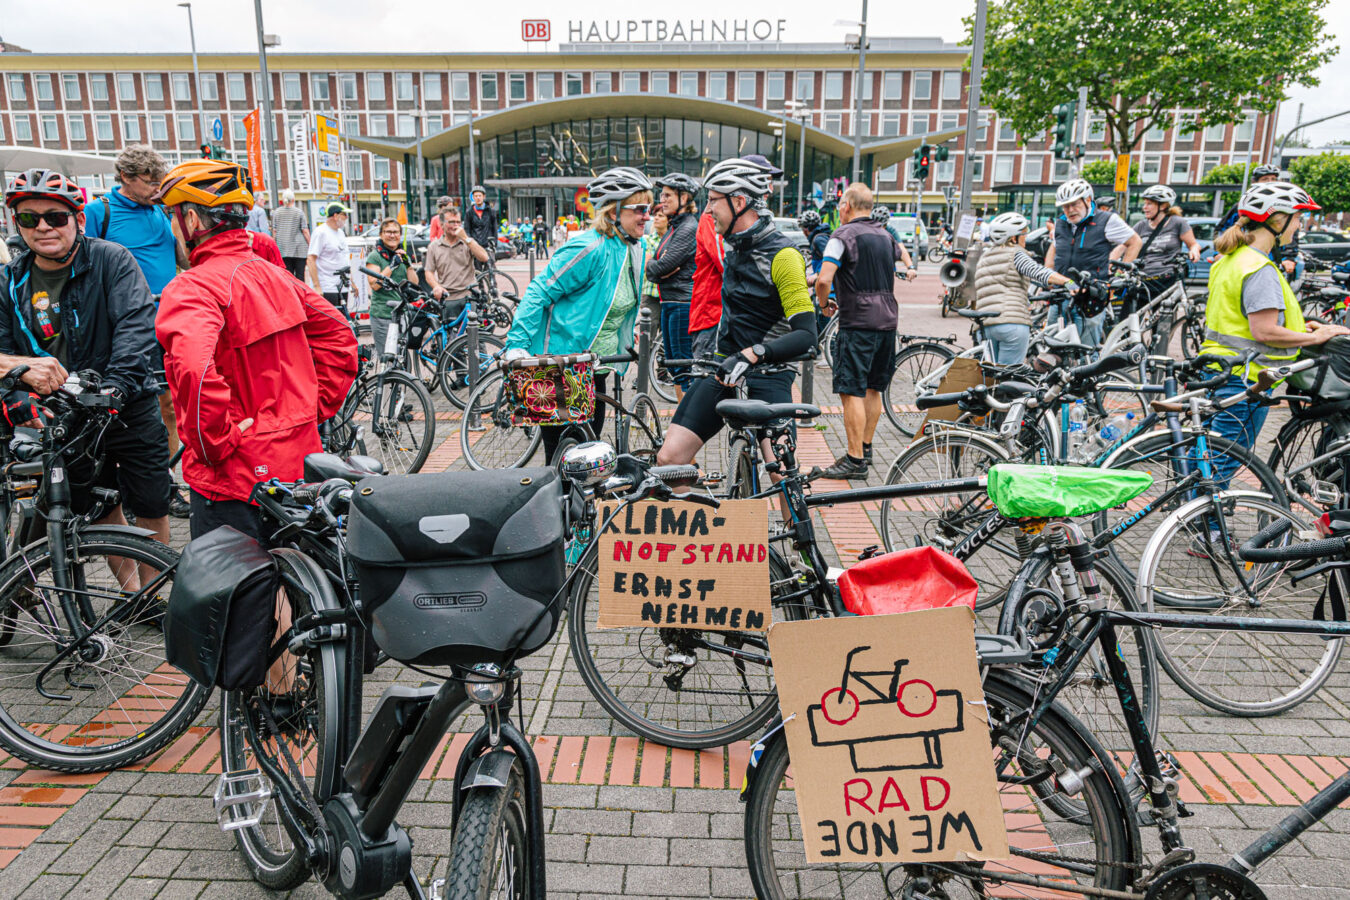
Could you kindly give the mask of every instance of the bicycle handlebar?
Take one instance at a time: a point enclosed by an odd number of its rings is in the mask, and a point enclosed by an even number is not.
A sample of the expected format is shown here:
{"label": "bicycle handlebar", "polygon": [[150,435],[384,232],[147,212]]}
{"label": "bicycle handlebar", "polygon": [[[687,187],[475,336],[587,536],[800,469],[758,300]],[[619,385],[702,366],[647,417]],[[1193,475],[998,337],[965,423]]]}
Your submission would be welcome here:
{"label": "bicycle handlebar", "polygon": [[916,397],[915,404],[917,409],[923,410],[954,405],[960,401],[973,398],[973,394],[967,391],[950,393],[934,394]]}
{"label": "bicycle handlebar", "polygon": [[1142,362],[1145,355],[1145,349],[1142,344],[1137,344],[1125,351],[1104,356],[1094,362],[1068,370],[1069,378],[1074,381],[1083,381],[1133,366]]}
{"label": "bicycle handlebar", "polygon": [[1272,548],[1265,545],[1287,533],[1294,524],[1288,520],[1280,520],[1265,527],[1242,545],[1238,552],[1239,557],[1246,561],[1261,563],[1316,559],[1345,554],[1350,544],[1350,539],[1343,537],[1333,537]]}

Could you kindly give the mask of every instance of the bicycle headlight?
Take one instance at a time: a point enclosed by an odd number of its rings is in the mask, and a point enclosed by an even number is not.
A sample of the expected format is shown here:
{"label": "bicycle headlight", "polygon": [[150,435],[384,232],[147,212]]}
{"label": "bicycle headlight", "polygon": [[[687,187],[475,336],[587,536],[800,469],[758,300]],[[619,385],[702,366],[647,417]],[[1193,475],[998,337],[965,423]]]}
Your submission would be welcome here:
{"label": "bicycle headlight", "polygon": [[481,706],[490,706],[499,702],[505,694],[505,682],[502,678],[500,668],[493,664],[477,664],[465,675],[465,688],[469,699]]}

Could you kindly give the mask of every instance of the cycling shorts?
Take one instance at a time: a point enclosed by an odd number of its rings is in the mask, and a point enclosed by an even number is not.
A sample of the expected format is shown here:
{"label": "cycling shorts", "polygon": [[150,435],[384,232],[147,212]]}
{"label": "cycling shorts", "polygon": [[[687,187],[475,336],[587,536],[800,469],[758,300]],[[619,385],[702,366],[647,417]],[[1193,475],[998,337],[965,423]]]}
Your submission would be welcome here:
{"label": "cycling shorts", "polygon": [[[716,404],[724,399],[730,399],[736,396],[735,389],[723,386],[713,376],[695,380],[684,395],[673,417],[673,424],[680,425],[692,431],[705,443],[718,433],[726,423],[716,411]],[[791,388],[796,373],[787,371],[761,375],[751,375],[746,380],[748,398],[773,403],[792,403]]]}

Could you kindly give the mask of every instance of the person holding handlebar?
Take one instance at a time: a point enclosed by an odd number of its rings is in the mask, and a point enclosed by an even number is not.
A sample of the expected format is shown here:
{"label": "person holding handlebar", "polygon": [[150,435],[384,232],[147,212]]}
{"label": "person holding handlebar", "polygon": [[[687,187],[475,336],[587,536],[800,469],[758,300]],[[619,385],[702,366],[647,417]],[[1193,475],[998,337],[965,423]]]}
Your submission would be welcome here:
{"label": "person holding handlebar", "polygon": [[975,310],[980,311],[997,310],[1001,315],[984,321],[984,331],[993,348],[994,362],[1000,365],[1020,365],[1025,361],[1031,334],[1031,313],[1027,290],[1033,282],[1078,288],[1072,279],[1038,264],[1025,250],[1029,221],[1018,212],[1006,212],[995,217],[990,224],[990,244],[981,257],[975,283]]}
{"label": "person holding handlebar", "polygon": [[[1070,276],[1072,270],[1082,270],[1093,278],[1103,280],[1109,278],[1109,260],[1118,258],[1128,263],[1136,258],[1142,245],[1141,238],[1115,213],[1098,209],[1095,204],[1092,186],[1083,179],[1074,179],[1060,185],[1056,191],[1056,205],[1061,211],[1052,228],[1053,240],[1046,253],[1045,266],[1063,275]],[[1079,330],[1081,343],[1091,346],[1099,346],[1104,336],[1105,309],[1091,317],[1074,308],[1072,317]],[[1047,325],[1069,314],[1068,310],[1052,310]]]}
{"label": "person holding handlebar", "polygon": [[[418,273],[411,265],[406,252],[401,247],[402,227],[396,219],[390,217],[382,220],[379,227],[379,240],[365,260],[365,267],[378,271],[385,277],[396,283],[408,281],[419,285]],[[367,276],[370,292],[370,322],[375,359],[384,353],[392,317],[391,305],[399,303],[401,299],[397,292],[384,287],[371,276]]]}

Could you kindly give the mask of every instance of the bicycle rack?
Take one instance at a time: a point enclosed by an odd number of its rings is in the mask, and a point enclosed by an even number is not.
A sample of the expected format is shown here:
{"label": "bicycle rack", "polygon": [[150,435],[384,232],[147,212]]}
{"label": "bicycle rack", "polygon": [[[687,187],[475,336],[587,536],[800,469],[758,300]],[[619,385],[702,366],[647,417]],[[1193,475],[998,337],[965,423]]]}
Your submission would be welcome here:
{"label": "bicycle rack", "polygon": [[219,826],[222,831],[228,832],[257,826],[273,794],[258,769],[248,769],[235,772],[222,773],[214,793],[213,804],[216,811]]}

